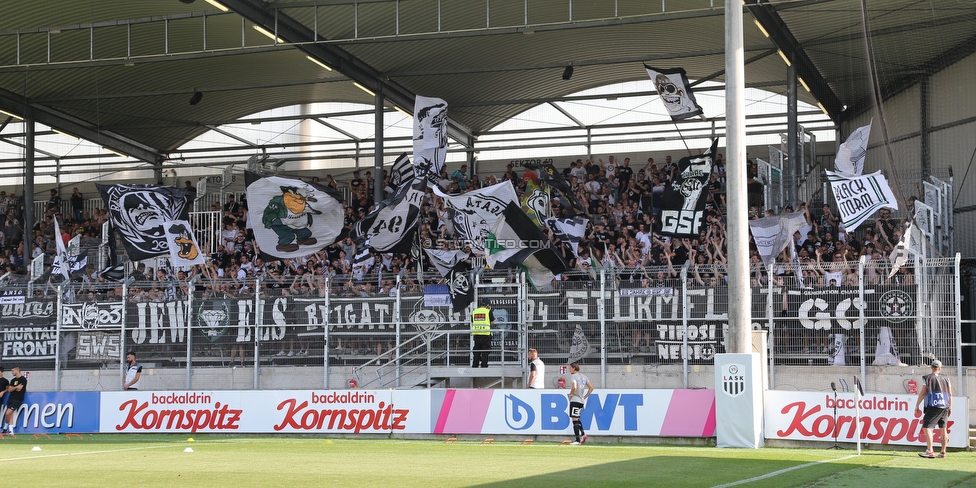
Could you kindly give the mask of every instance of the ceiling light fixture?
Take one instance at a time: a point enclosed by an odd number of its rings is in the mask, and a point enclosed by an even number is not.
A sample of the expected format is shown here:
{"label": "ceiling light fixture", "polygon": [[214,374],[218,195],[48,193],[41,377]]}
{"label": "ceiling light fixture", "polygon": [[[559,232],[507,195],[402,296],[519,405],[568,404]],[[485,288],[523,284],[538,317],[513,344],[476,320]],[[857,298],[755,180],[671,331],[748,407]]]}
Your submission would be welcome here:
{"label": "ceiling light fixture", "polygon": [[413,116],[414,115],[408,112],[404,109],[398,106],[394,106],[395,109],[399,112],[407,116],[412,118]]}
{"label": "ceiling light fixture", "polygon": [[196,90],[189,101],[189,105],[193,106],[197,105],[202,100],[203,96],[203,92],[197,91]]}
{"label": "ceiling light fixture", "polygon": [[325,63],[309,55],[306,55],[307,59],[308,59],[319,66],[329,71],[333,71],[333,68],[328,65]]}
{"label": "ceiling light fixture", "polygon": [[283,44],[286,42],[280,38],[275,36],[275,34],[261,26],[256,24],[252,27],[262,34],[279,44]]}
{"label": "ceiling light fixture", "polygon": [[807,92],[811,92],[811,89],[803,79],[802,77],[797,77],[797,79],[799,82]]}
{"label": "ceiling light fixture", "polygon": [[375,92],[371,90],[363,85],[357,82],[354,82],[354,85],[367,93],[371,96],[375,96]]}
{"label": "ceiling light fixture", "polygon": [[75,140],[80,140],[80,138],[71,134],[65,132],[54,128],[52,128],[52,131],[58,134],[71,138]]}
{"label": "ceiling light fixture", "polygon": [[109,152],[114,154],[123,158],[127,158],[130,157],[122,153],[112,149],[108,147],[103,146],[102,149]]}
{"label": "ceiling light fixture", "polygon": [[0,110],[0,114],[2,114],[10,117],[16,120],[23,120],[23,118],[15,114],[2,110]]}
{"label": "ceiling light fixture", "polygon": [[224,12],[228,12],[229,8],[225,6],[221,3],[216,0],[206,0],[207,2],[208,3],[215,7]]}
{"label": "ceiling light fixture", "polygon": [[781,50],[777,50],[777,51],[780,56],[784,61],[788,67],[793,65],[789,59],[785,53]]}
{"label": "ceiling light fixture", "polygon": [[762,25],[759,21],[754,19],[754,22],[757,27],[766,38],[770,38],[770,35]]}
{"label": "ceiling light fixture", "polygon": [[562,76],[563,81],[564,80],[570,80],[573,75],[574,71],[574,66],[571,64],[564,69]]}
{"label": "ceiling light fixture", "polygon": [[826,108],[819,102],[817,102],[817,106],[821,109],[824,114],[829,117],[830,115]]}

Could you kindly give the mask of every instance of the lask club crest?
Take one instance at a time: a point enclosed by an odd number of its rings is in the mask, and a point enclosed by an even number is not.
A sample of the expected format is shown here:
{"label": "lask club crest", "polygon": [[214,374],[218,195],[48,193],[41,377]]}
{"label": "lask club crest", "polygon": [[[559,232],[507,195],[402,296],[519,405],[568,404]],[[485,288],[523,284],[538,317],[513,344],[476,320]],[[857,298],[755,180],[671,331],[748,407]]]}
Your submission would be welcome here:
{"label": "lask club crest", "polygon": [[730,397],[734,398],[744,393],[746,388],[745,377],[745,367],[739,364],[731,363],[723,366],[722,377],[722,383],[723,391]]}

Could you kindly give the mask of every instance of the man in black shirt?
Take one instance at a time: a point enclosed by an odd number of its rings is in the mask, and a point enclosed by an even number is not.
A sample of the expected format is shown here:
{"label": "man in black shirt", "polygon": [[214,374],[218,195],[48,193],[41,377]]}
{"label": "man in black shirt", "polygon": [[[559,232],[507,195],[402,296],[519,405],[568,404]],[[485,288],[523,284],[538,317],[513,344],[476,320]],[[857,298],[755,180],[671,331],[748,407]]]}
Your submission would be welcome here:
{"label": "man in black shirt", "polygon": [[618,186],[622,192],[629,188],[629,183],[633,175],[633,170],[630,166],[630,158],[625,158],[622,165],[617,166],[616,171]]}
{"label": "man in black shirt", "polygon": [[[9,381],[3,377],[4,368],[0,365],[0,405],[3,405],[5,399],[7,387],[9,386]],[[6,431],[5,423],[0,433],[5,433]]]}
{"label": "man in black shirt", "polygon": [[20,407],[23,403],[27,388],[27,378],[22,375],[19,365],[12,368],[13,378],[5,389],[8,392],[6,418],[6,434],[13,434],[14,414]]}

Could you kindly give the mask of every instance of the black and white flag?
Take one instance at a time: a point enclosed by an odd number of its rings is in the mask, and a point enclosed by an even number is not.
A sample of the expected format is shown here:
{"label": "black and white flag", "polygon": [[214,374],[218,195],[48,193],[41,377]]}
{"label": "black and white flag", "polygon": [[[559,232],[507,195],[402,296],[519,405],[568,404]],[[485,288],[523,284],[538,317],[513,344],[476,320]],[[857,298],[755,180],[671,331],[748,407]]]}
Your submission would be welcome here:
{"label": "black and white flag", "polygon": [[585,234],[588,219],[574,217],[570,218],[550,218],[545,221],[547,227],[552,230],[555,236],[559,237],[560,240],[569,243],[576,258],[579,259],[579,253],[578,249],[580,241]]}
{"label": "black and white flag", "polygon": [[749,222],[750,230],[758,251],[765,265],[769,265],[773,263],[780,252],[793,242],[793,234],[807,224],[805,214],[801,212],[793,212],[751,220]]}
{"label": "black and white flag", "polygon": [[[538,178],[555,190],[564,198],[569,202],[571,207],[579,214],[587,214],[587,210],[583,204],[579,200],[569,184],[551,163],[537,165],[529,163],[524,166],[538,173]],[[571,209],[566,208],[564,211]]]}
{"label": "black and white flag", "polygon": [[300,180],[273,176],[263,177],[257,173],[245,172],[246,192],[253,223],[253,232],[256,243],[262,254],[281,259],[295,258],[315,253],[334,243],[339,237],[343,229],[344,208],[341,195],[332,188]]}
{"label": "black and white flag", "polygon": [[192,228],[189,222],[185,220],[176,220],[164,224],[165,233],[170,255],[171,263],[174,268],[187,268],[194,265],[201,265],[206,264],[207,256],[202,252],[192,231]]}
{"label": "black and white flag", "polygon": [[510,203],[514,203],[518,207],[517,196],[513,187],[507,180],[494,185],[455,196],[449,196],[445,199],[454,227],[458,240],[470,245],[472,249],[481,249],[485,247],[487,237]]}
{"label": "black and white flag", "polygon": [[674,236],[698,236],[703,222],[708,190],[708,183],[712,169],[714,156],[717,150],[717,138],[705,153],[692,157],[684,157],[678,163],[679,174],[670,185],[666,185],[662,198],[661,221],[663,234]]}
{"label": "black and white flag", "polygon": [[445,163],[448,144],[447,102],[441,99],[417,95],[415,100],[414,113],[413,142],[413,155],[416,174],[426,181],[428,187],[436,188],[440,180],[440,172]]}
{"label": "black and white flag", "polygon": [[858,176],[849,176],[830,171],[826,171],[839,211],[842,222],[847,232],[851,233],[862,223],[869,218],[878,210],[886,207],[898,211],[898,203],[885,178],[880,171],[868,175]]}
{"label": "black and white flag", "polygon": [[360,248],[367,240],[372,248],[380,252],[409,252],[413,242],[421,208],[421,202],[424,195],[424,180],[413,180],[400,185],[396,192],[388,198],[379,203],[368,215],[354,224],[350,230],[349,236]]}
{"label": "black and white flag", "polygon": [[415,170],[413,164],[406,153],[402,153],[396,160],[392,166],[389,174],[390,180],[390,184],[394,193],[403,186],[409,184],[413,181],[415,174]]}
{"label": "black and white flag", "polygon": [[167,186],[134,184],[96,185],[108,209],[110,220],[121,236],[129,259],[136,261],[167,254],[169,250],[163,226],[165,222],[176,220],[187,220],[189,209],[186,190]]}
{"label": "black and white flag", "polygon": [[864,163],[872,124],[870,122],[868,125],[860,127],[851,133],[848,137],[846,141],[839,146],[835,160],[835,170],[840,173],[846,176],[860,176],[863,172]]}
{"label": "black and white flag", "polygon": [[902,236],[894,247],[889,256],[889,260],[891,264],[891,269],[888,275],[888,279],[892,278],[902,267],[906,265],[911,257],[916,255],[920,255],[925,241],[924,237],[916,225],[911,223],[905,228]]}
{"label": "black and white flag", "polygon": [[555,275],[565,271],[567,266],[559,254],[553,250],[548,239],[517,204],[513,202],[507,205],[486,239],[486,263],[493,269],[499,269],[519,267],[525,271],[532,286],[537,289],[547,286],[553,281]]}
{"label": "black and white flag", "polygon": [[461,250],[448,250],[424,249],[426,253],[440,274],[446,279],[453,309],[457,311],[462,311],[474,301],[474,287],[470,280],[471,265],[469,261],[470,255]]}
{"label": "black and white flag", "polygon": [[590,353],[590,345],[584,333],[581,325],[577,323],[573,335],[570,349],[568,362],[571,364],[580,360]]}
{"label": "black and white flag", "polygon": [[669,69],[659,69],[645,65],[644,66],[672,120],[676,121],[698,116],[703,114],[703,110],[698,104],[690,87],[685,70],[681,68]]}
{"label": "black and white flag", "polygon": [[52,275],[59,275],[63,277],[65,281],[70,281],[70,275],[83,271],[87,264],[88,257],[86,252],[79,252],[73,255],[68,253],[67,249],[63,240],[57,216],[54,219],[55,231],[56,251],[51,272]]}

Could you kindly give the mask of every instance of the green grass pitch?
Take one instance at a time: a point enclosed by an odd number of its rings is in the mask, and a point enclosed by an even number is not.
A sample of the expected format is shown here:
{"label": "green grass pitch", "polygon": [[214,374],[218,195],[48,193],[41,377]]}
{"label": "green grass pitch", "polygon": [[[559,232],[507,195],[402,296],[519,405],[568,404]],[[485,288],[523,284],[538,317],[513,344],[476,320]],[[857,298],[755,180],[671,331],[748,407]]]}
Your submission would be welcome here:
{"label": "green grass pitch", "polygon": [[542,440],[523,446],[516,442],[498,441],[488,445],[463,441],[450,444],[431,440],[363,439],[316,437],[223,436],[196,435],[192,443],[183,435],[91,435],[68,440],[63,436],[36,439],[30,434],[0,439],[0,478],[5,486],[106,487],[206,487],[403,486],[443,487],[456,486],[668,486],[691,487],[732,486],[910,487],[976,486],[976,453],[952,451],[947,459],[923,459],[908,451],[870,451],[856,457],[852,451],[838,450],[763,448],[757,450],[588,443],[582,446],[564,446]]}

